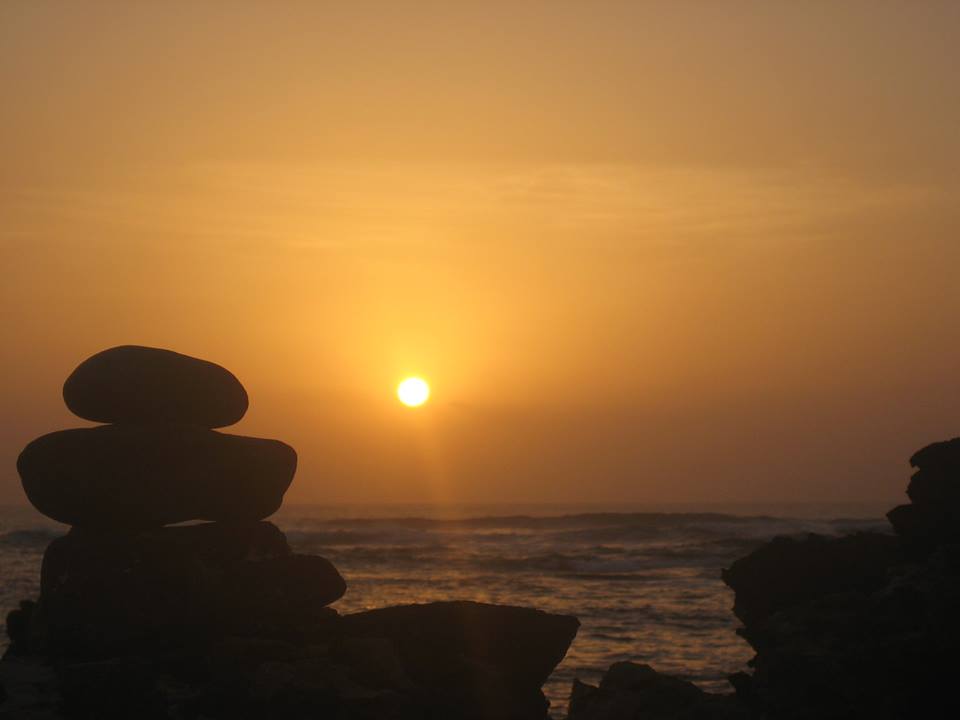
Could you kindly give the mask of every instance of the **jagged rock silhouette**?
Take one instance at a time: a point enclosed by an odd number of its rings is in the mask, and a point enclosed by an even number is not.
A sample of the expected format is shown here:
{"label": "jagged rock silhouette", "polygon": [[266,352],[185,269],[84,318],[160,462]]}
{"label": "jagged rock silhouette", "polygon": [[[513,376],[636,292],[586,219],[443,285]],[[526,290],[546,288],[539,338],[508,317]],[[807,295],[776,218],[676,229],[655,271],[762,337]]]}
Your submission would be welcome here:
{"label": "jagged rock silhouette", "polygon": [[734,614],[744,623],[739,632],[755,650],[751,673],[735,673],[730,679],[736,697],[702,694],[644,666],[612,667],[598,688],[576,682],[570,704],[569,720],[613,720],[624,717],[780,720],[897,720],[960,717],[960,704],[954,690],[956,648],[960,643],[960,438],[923,447],[909,460],[918,470],[906,490],[913,504],[899,506],[887,514],[896,534],[860,533],[836,538],[819,536],[773,538],[723,571],[723,579],[735,592]]}

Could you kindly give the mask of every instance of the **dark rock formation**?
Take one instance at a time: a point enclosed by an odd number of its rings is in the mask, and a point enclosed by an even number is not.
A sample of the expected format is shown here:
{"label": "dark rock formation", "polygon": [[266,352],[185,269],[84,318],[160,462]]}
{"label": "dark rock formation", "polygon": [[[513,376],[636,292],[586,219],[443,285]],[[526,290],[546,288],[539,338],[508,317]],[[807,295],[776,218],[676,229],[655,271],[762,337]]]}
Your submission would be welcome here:
{"label": "dark rock formation", "polygon": [[[333,717],[342,720],[420,720],[427,718],[458,720],[547,720],[548,704],[539,687],[565,653],[578,627],[577,619],[520,608],[461,602],[451,602],[390,608],[339,617],[332,610],[324,623],[302,624],[294,632],[280,633],[274,628],[258,627],[245,633],[185,637],[182,632],[161,646],[148,641],[102,658],[58,657],[56,680],[46,693],[56,693],[59,712],[48,717],[270,719]],[[0,664],[0,681],[21,678],[35,660],[8,658]],[[19,708],[28,705],[28,693],[18,681],[15,691]]]}
{"label": "dark rock formation", "polygon": [[429,604],[392,607],[346,616],[342,620],[343,634],[349,638],[385,640],[394,649],[405,673],[415,685],[453,712],[455,708],[471,705],[492,710],[481,716],[498,717],[537,717],[545,714],[547,705],[540,688],[563,658],[580,625],[576,617],[555,615],[527,608],[497,606],[473,602],[439,602]]}
{"label": "dark rock formation", "polygon": [[136,652],[145,647],[164,648],[219,635],[251,632],[267,623],[304,629],[327,619],[324,607],[342,596],[347,587],[336,569],[324,558],[292,554],[281,532],[269,522],[237,527],[213,524],[161,529],[125,537],[119,544],[111,533],[76,530],[50,544],[45,554],[41,576],[41,601],[32,626],[31,649],[50,654],[89,659]]}
{"label": "dark rock formation", "polygon": [[960,717],[960,703],[953,689],[956,650],[960,640],[960,439],[930,445],[914,455],[910,462],[918,469],[907,490],[912,503],[895,508],[887,515],[898,536],[864,533],[843,537],[775,538],[723,571],[723,579],[736,593],[734,612],[744,625],[739,632],[755,650],[752,674],[741,672],[730,677],[735,696],[708,696],[683,681],[663,676],[644,666],[613,665],[598,688],[575,682],[571,698],[570,720],[619,720],[629,718],[756,718],[760,720],[846,720],[851,719],[890,720]]}
{"label": "dark rock formation", "polygon": [[883,534],[862,533],[854,536],[832,539],[812,534],[801,540],[779,536],[721,572],[723,581],[736,591],[734,613],[747,627],[762,622],[772,614],[787,607],[811,601],[828,594],[877,591],[885,582],[887,569],[901,554],[896,538]]}
{"label": "dark rock formation", "polygon": [[63,388],[63,397],[68,408],[80,417],[97,422],[112,423],[172,423],[193,425],[206,428],[222,427],[237,423],[244,415],[248,406],[247,393],[235,376],[220,365],[167,350],[137,346],[120,346],[97,353],[79,365],[67,379]]}
{"label": "dark rock formation", "polygon": [[36,606],[35,602],[31,600],[21,600],[18,608],[9,612],[6,618],[6,633],[10,642],[5,655],[13,657],[25,656],[29,654],[30,644],[29,636],[31,623]]}
{"label": "dark rock formation", "polygon": [[743,702],[768,718],[871,718],[960,717],[960,703],[952,692],[954,657],[960,638],[960,527],[960,440],[931,445],[915,454],[910,463],[919,468],[907,491],[914,503],[896,508],[888,514],[898,538],[866,533],[837,539],[812,536],[804,540],[777,539],[737,562],[724,573],[724,579],[736,592],[735,614],[745,623],[740,632],[756,650],[753,675],[742,673],[731,679]]}
{"label": "dark rock formation", "polygon": [[280,441],[230,435],[185,425],[108,425],[97,427],[54,432],[32,441],[21,453],[17,465],[27,497],[38,510],[57,521],[79,526],[141,529],[197,519],[239,522],[259,520],[277,511],[296,471],[296,451]]}
{"label": "dark rock formation", "polygon": [[575,680],[571,692],[568,716],[569,720],[692,720],[700,718],[723,720],[747,720],[752,714],[732,696],[706,693],[689,682],[656,672],[651,666],[621,661],[611,666],[597,687]]}
{"label": "dark rock formation", "polygon": [[890,511],[887,516],[911,556],[920,559],[928,556],[943,544],[960,544],[960,437],[952,440],[934,443],[915,453],[910,460],[912,466],[918,469],[911,480],[906,493],[913,504],[899,506]]}
{"label": "dark rock formation", "polygon": [[[869,574],[855,587],[837,589],[823,584],[818,594],[808,593],[793,603],[785,602],[768,615],[749,616],[742,633],[756,651],[754,675],[737,677],[737,691],[743,700],[770,718],[885,718],[944,717],[934,709],[957,704],[950,686],[956,645],[960,640],[960,627],[954,615],[960,604],[960,554],[955,546],[943,546],[922,565],[892,561],[884,579],[878,586]],[[742,574],[732,585],[738,593],[760,594],[767,580],[761,575]],[[817,543],[806,548],[820,557],[830,558],[831,544]]]}

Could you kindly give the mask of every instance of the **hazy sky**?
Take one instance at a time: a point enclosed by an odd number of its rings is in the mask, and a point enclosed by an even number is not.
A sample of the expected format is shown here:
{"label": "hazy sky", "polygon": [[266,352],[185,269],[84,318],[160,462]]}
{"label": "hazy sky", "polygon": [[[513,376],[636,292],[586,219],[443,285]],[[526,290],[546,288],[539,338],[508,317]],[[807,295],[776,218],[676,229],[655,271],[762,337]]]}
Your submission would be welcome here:
{"label": "hazy sky", "polygon": [[[527,501],[664,502],[898,500],[910,474],[906,458],[925,443],[960,433],[960,2],[866,2],[248,2],[6,2],[0,3],[0,328],[0,503],[23,501],[13,463],[22,445],[40,433],[85,424],[65,411],[61,383],[77,363],[100,349],[126,342],[167,347],[220,362],[235,372],[251,393],[251,410],[233,431],[285,439],[300,451],[300,469],[288,501]],[[398,379],[420,373],[433,384],[434,400],[418,411],[401,408],[392,392]]]}

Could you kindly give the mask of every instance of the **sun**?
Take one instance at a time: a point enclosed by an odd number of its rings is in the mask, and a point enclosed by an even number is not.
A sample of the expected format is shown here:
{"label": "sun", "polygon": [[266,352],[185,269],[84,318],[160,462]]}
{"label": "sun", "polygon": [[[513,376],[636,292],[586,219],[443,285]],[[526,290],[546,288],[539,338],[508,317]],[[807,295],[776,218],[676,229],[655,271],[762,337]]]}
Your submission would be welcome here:
{"label": "sun", "polygon": [[401,403],[409,407],[417,407],[423,405],[428,399],[430,395],[430,388],[427,382],[421,378],[417,377],[409,377],[400,382],[397,388],[397,395]]}

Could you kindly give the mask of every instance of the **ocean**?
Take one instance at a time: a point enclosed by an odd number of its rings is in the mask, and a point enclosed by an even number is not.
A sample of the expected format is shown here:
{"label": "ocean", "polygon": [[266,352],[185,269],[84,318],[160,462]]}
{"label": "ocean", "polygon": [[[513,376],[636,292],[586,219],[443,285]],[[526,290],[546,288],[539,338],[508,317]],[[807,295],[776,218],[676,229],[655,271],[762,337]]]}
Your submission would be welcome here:
{"label": "ocean", "polygon": [[[738,624],[731,611],[733,595],[720,579],[721,569],[774,535],[833,534],[889,529],[880,508],[860,506],[805,506],[774,514],[751,514],[748,507],[706,512],[677,511],[601,512],[558,506],[371,507],[334,507],[290,506],[271,518],[286,534],[296,551],[319,554],[331,560],[347,580],[348,592],[335,606],[342,614],[394,604],[459,599],[537,607],[546,611],[577,615],[581,629],[568,654],[544,688],[554,717],[563,717],[572,679],[595,683],[610,664],[624,659],[647,663],[661,671],[678,674],[711,691],[729,691],[725,676],[744,668],[752,653],[735,631]],[[48,542],[66,530],[26,507],[0,507],[0,605],[5,613],[23,599],[37,596],[41,556]]]}

